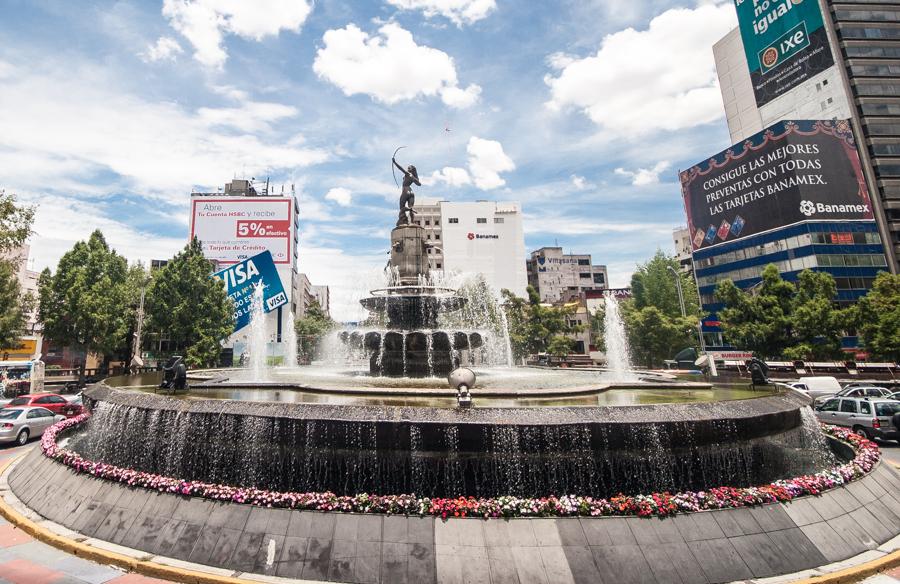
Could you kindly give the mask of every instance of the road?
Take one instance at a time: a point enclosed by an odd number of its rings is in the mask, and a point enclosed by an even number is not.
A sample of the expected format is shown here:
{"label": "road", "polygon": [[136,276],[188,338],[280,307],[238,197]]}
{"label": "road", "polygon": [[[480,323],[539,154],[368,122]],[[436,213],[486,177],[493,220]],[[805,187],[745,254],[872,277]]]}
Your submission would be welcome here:
{"label": "road", "polygon": [[882,456],[885,461],[891,463],[896,467],[900,468],[900,444],[896,441],[875,441],[881,450]]}

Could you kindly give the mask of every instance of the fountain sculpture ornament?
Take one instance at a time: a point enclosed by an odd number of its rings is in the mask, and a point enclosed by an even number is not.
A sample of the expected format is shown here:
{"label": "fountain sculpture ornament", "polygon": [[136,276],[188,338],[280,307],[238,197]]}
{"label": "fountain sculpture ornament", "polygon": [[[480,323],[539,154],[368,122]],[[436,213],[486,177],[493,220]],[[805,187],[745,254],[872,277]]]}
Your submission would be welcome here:
{"label": "fountain sculpture ornament", "polygon": [[445,376],[462,364],[470,364],[474,358],[474,353],[484,345],[484,339],[479,332],[440,329],[440,317],[460,309],[466,301],[455,289],[431,284],[428,251],[436,245],[427,240],[425,229],[415,221],[413,184],[420,185],[415,166],[409,165],[406,170],[396,162],[396,150],[392,159],[392,168],[399,168],[404,174],[400,203],[400,219],[391,234],[390,260],[386,269],[390,272],[390,286],[370,291],[371,296],[361,299],[361,304],[381,322],[386,323],[384,330],[363,333],[347,331],[341,333],[342,340],[350,345],[363,348],[367,354],[372,375],[396,377],[422,377]]}

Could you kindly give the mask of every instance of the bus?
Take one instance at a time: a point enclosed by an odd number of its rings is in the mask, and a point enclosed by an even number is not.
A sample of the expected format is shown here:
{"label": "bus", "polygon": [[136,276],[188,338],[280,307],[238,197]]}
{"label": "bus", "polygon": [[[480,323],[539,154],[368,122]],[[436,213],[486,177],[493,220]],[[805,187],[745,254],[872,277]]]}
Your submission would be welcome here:
{"label": "bus", "polygon": [[44,364],[40,359],[33,360],[0,361],[0,392],[5,399],[13,398],[25,394],[42,392],[44,388],[45,375]]}

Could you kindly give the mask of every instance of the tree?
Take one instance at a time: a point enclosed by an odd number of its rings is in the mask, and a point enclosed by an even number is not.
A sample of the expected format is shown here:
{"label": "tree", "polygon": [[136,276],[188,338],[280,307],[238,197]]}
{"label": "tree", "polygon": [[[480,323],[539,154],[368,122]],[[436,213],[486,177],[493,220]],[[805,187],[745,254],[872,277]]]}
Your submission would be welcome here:
{"label": "tree", "polygon": [[28,315],[34,305],[34,298],[29,294],[23,294],[17,276],[18,262],[12,258],[10,252],[23,245],[30,234],[34,216],[34,207],[17,205],[15,195],[0,191],[0,254],[2,258],[0,262],[0,347],[11,347],[25,331]]}
{"label": "tree", "polygon": [[298,351],[301,358],[306,361],[313,359],[317,352],[320,344],[325,335],[334,329],[335,323],[315,300],[308,307],[304,316],[296,320],[295,329],[298,339]]}
{"label": "tree", "polygon": [[223,283],[212,276],[214,264],[204,257],[200,241],[195,237],[164,266],[154,273],[144,301],[148,328],[168,335],[176,350],[184,352],[186,364],[193,367],[212,366],[218,361],[221,351],[221,344],[234,330],[233,305],[226,293]]}
{"label": "tree", "polygon": [[678,346],[683,346],[682,340],[690,337],[693,326],[687,319],[669,317],[661,310],[654,306],[648,306],[638,309],[628,303],[623,303],[623,312],[631,353],[636,362],[646,368],[653,368],[662,364],[663,360],[672,355]]}
{"label": "tree", "polygon": [[567,335],[582,331],[581,324],[571,324],[571,317],[575,314],[576,306],[554,306],[542,304],[539,295],[531,285],[527,287],[528,300],[516,296],[507,290],[503,291],[504,299],[503,308],[506,313],[511,343],[517,358],[533,354],[547,352],[555,340],[555,349],[561,349],[564,345],[558,337],[567,338]]}
{"label": "tree", "polygon": [[[632,300],[621,303],[621,310],[633,358],[644,367],[651,368],[661,364],[662,360],[672,356],[687,346],[695,346],[698,340],[698,326],[701,315],[699,296],[694,280],[680,269],[680,265],[675,257],[658,250],[645,264],[639,264],[631,279]],[[680,280],[686,315],[682,315],[676,279]]]}
{"label": "tree", "polygon": [[872,288],[867,295],[861,298],[851,310],[850,319],[855,325],[867,351],[876,357],[900,363],[900,275],[881,272],[876,278]]}
{"label": "tree", "polygon": [[847,316],[844,312],[836,308],[834,301],[837,289],[834,279],[829,273],[804,270],[798,276],[798,287],[792,304],[791,319],[794,344],[783,351],[784,356],[790,359],[811,360],[823,360],[841,357],[841,340]]}
{"label": "tree", "polygon": [[847,316],[834,305],[836,289],[833,277],[828,273],[805,270],[798,275],[797,285],[783,280],[776,266],[770,264],[762,271],[762,281],[747,292],[742,290],[729,280],[720,282],[715,293],[717,299],[726,306],[719,314],[723,330],[732,344],[751,351],[764,358],[817,359],[835,358],[841,354],[840,341]]}
{"label": "tree", "polygon": [[122,347],[131,317],[126,285],[127,261],[108,246],[101,232],[97,230],[92,233],[87,242],[79,241],[60,260],[55,273],[45,268],[39,279],[39,319],[43,324],[45,337],[56,343],[73,346],[84,353],[79,369],[79,383],[83,383],[86,356],[88,352],[107,354],[114,352]]}

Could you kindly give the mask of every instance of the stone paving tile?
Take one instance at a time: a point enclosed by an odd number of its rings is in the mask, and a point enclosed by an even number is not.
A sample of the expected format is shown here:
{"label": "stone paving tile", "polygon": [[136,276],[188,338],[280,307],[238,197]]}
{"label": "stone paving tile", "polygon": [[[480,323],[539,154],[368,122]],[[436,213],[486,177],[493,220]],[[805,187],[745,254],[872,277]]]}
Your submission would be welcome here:
{"label": "stone paving tile", "polygon": [[71,556],[62,560],[57,560],[53,562],[53,568],[68,575],[75,577],[84,582],[91,584],[104,584],[122,575],[122,570],[117,569],[86,560],[75,556]]}
{"label": "stone paving tile", "polygon": [[50,584],[58,581],[65,576],[62,572],[50,569],[36,563],[23,559],[17,559],[0,564],[0,577],[9,582],[16,584]]}
{"label": "stone paving tile", "polygon": [[777,547],[789,555],[795,561],[790,571],[814,567],[827,563],[827,559],[809,539],[799,527],[767,533],[769,537]]}
{"label": "stone paving tile", "polygon": [[712,514],[707,512],[698,512],[700,513],[680,514],[671,518],[686,542],[699,541],[714,539],[723,539],[725,535]]}
{"label": "stone paving tile", "polygon": [[846,514],[827,522],[841,538],[848,549],[847,557],[863,552],[869,549],[873,549],[879,545],[869,533],[858,524],[850,514]]}
{"label": "stone paving tile", "polygon": [[539,549],[535,546],[515,546],[510,549],[517,575],[520,584],[552,584],[548,579],[541,559]]}
{"label": "stone paving tile", "polygon": [[[488,557],[491,580],[492,584],[519,584],[518,575],[510,549],[506,547],[488,547]],[[600,579],[592,580],[592,584],[596,584]],[[593,566],[593,558],[589,557],[590,562]],[[573,563],[570,556],[570,565],[574,564]],[[589,556],[591,551],[587,550]]]}
{"label": "stone paving tile", "polygon": [[577,519],[571,518],[560,518],[554,520],[562,546],[587,546],[588,544],[581,524]]}
{"label": "stone paving tile", "polygon": [[284,542],[282,551],[275,573],[278,577],[299,578],[302,571],[307,549],[309,542],[308,538],[286,536]]}
{"label": "stone paving tile", "polygon": [[767,532],[796,527],[790,516],[786,512],[781,504],[767,504],[762,506],[750,507],[749,509],[750,513],[764,531]]}
{"label": "stone paving tile", "polygon": [[825,521],[833,519],[846,513],[846,511],[832,498],[824,495],[820,496],[809,497],[808,499],[815,510]]}
{"label": "stone paving tile", "polygon": [[653,570],[655,561],[662,561],[663,554],[674,568],[682,584],[706,584],[708,581],[705,574],[686,543],[666,543],[656,546],[651,550],[644,550],[644,555]]}
{"label": "stone paving tile", "polygon": [[256,562],[252,571],[255,573],[266,575],[275,575],[277,571],[284,546],[285,536],[278,534],[265,534],[256,557]]}
{"label": "stone paving tile", "polygon": [[621,518],[583,518],[578,520],[580,521],[586,537],[590,546],[629,545],[636,545],[636,541],[628,524]]}
{"label": "stone paving tile", "polygon": [[540,547],[540,554],[545,573],[549,581],[554,584],[575,584],[575,580],[574,576],[563,549],[560,547]]}
{"label": "stone paving tile", "polygon": [[16,546],[27,542],[32,541],[32,537],[16,527],[6,522],[4,525],[0,526],[0,548],[6,548],[12,546]]}
{"label": "stone paving tile", "polygon": [[829,562],[833,562],[841,560],[854,554],[853,550],[848,550],[847,544],[842,541],[832,527],[828,522],[821,522],[800,527],[801,530],[825,558]]}
{"label": "stone paving tile", "polygon": [[261,548],[265,534],[245,530],[241,534],[227,565],[238,571],[247,572],[252,572],[255,566],[260,548]]}
{"label": "stone paving tile", "polygon": [[728,582],[752,578],[752,573],[727,538],[709,540],[693,541],[687,543],[699,565],[711,582]]}
{"label": "stone paving tile", "polygon": [[859,526],[874,539],[876,543],[880,544],[890,539],[894,534],[886,525],[883,519],[876,518],[867,508],[862,507],[849,514]]}
{"label": "stone paving tile", "polygon": [[617,584],[656,584],[656,579],[644,556],[642,549],[637,545],[615,545],[613,546],[591,546],[591,550],[594,556],[595,563],[601,574],[615,575]]}
{"label": "stone paving tile", "polygon": [[[800,498],[788,503],[781,503],[782,507],[787,514],[798,527],[825,520],[816,510],[809,498]],[[722,515],[730,515],[730,513],[726,513]]]}

